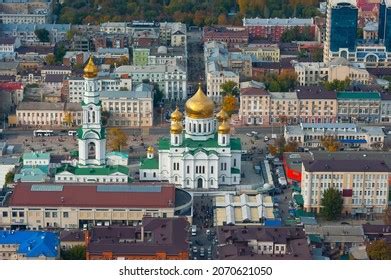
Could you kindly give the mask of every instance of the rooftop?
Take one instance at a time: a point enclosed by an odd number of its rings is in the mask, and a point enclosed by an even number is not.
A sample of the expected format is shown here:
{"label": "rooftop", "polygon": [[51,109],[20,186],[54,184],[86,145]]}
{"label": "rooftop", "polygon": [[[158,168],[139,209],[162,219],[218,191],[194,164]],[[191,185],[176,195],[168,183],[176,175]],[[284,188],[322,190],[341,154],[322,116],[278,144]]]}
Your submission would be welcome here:
{"label": "rooftop", "polygon": [[373,100],[380,100],[381,98],[380,93],[378,92],[337,92],[337,98],[338,100],[349,99],[354,99]]}
{"label": "rooftop", "polygon": [[37,258],[41,256],[44,256],[48,258],[55,258],[59,256],[59,240],[58,235],[52,232],[34,231],[0,231],[0,244],[4,245],[7,244],[15,244],[19,245],[17,251],[18,254],[22,254],[30,258]]}
{"label": "rooftop", "polygon": [[347,159],[343,160],[325,159],[323,160],[314,160],[312,161],[308,160],[304,160],[303,163],[304,169],[309,172],[324,172],[322,171],[329,172],[382,172],[389,173],[391,170],[389,166],[385,162],[381,160],[371,160],[363,161]]}
{"label": "rooftop", "polygon": [[51,111],[63,111],[64,107],[64,103],[59,103],[41,102],[20,102],[17,108],[17,112],[19,110],[27,110],[38,111],[42,110]]}
{"label": "rooftop", "polygon": [[329,91],[321,87],[311,86],[302,86],[297,88],[296,93],[297,91],[297,98],[300,99],[336,99],[337,95],[335,91]]}
{"label": "rooftop", "polygon": [[268,26],[300,26],[302,25],[309,26],[313,25],[313,19],[311,18],[261,18],[255,17],[257,18],[243,18],[243,26],[263,26],[261,25]]}
{"label": "rooftop", "polygon": [[13,207],[24,206],[49,207],[91,207],[102,208],[106,207],[121,208],[173,208],[175,205],[175,196],[176,190],[174,186],[170,184],[118,184],[114,185],[92,184],[46,184],[18,183],[15,187],[9,201],[9,206]]}
{"label": "rooftop", "polygon": [[[191,149],[201,149],[216,148],[221,147],[218,145],[217,138],[217,134],[213,139],[209,139],[205,141],[196,141],[192,139],[188,138],[185,138],[181,147],[185,147]],[[166,138],[160,138],[159,141],[159,149],[161,150],[165,150],[170,149],[170,139]],[[230,146],[232,150],[241,150],[241,143],[239,138],[231,138],[230,141]]]}
{"label": "rooftop", "polygon": [[50,153],[45,153],[32,152],[28,153],[24,153],[22,157],[23,157],[23,160],[50,160]]}

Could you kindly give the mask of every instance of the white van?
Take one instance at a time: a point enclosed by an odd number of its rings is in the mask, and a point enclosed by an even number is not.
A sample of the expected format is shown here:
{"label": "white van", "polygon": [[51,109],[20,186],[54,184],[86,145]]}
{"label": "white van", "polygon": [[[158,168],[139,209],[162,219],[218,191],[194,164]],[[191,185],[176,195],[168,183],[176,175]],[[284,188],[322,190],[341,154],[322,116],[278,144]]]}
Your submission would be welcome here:
{"label": "white van", "polygon": [[197,226],[196,225],[192,225],[191,231],[192,235],[192,236],[196,236],[197,232]]}
{"label": "white van", "polygon": [[68,136],[72,136],[76,135],[77,132],[74,130],[69,130],[68,132]]}

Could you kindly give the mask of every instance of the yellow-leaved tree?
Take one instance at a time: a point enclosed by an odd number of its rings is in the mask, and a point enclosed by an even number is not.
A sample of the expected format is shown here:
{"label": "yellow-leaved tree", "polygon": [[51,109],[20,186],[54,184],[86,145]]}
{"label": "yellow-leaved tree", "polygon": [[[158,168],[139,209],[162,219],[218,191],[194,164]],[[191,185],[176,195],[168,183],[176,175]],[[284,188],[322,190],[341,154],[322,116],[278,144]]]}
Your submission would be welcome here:
{"label": "yellow-leaved tree", "polygon": [[122,129],[118,128],[111,128],[108,130],[108,134],[107,136],[108,140],[108,144],[110,148],[114,151],[121,151],[121,149],[127,145],[128,137],[128,136]]}

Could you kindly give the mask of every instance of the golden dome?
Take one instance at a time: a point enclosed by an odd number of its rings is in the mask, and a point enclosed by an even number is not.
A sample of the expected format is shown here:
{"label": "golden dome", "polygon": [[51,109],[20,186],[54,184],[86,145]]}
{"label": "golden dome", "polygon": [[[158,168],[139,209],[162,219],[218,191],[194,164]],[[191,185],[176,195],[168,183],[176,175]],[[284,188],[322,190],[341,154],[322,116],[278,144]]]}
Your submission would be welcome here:
{"label": "golden dome", "polygon": [[214,104],[212,100],[206,96],[202,89],[200,84],[199,87],[197,91],[191,98],[186,101],[185,107],[186,115],[191,118],[196,119],[211,118],[213,115],[214,108]]}
{"label": "golden dome", "polygon": [[147,153],[154,153],[154,147],[150,146],[147,148]]}
{"label": "golden dome", "polygon": [[226,120],[223,120],[221,124],[218,127],[218,133],[221,134],[228,134],[230,131],[230,127],[228,123],[227,124]]}
{"label": "golden dome", "polygon": [[183,130],[182,124],[181,123],[177,121],[173,121],[171,125],[170,132],[174,134],[181,134]]}
{"label": "golden dome", "polygon": [[217,120],[220,122],[225,121],[223,120],[227,120],[229,119],[229,115],[223,110],[225,109],[221,109],[216,115]]}
{"label": "golden dome", "polygon": [[174,121],[181,121],[183,117],[183,115],[179,110],[178,106],[177,106],[175,111],[171,114],[171,120]]}
{"label": "golden dome", "polygon": [[93,58],[91,55],[87,64],[84,69],[84,77],[87,78],[95,78],[98,74],[98,69],[96,65],[94,63]]}

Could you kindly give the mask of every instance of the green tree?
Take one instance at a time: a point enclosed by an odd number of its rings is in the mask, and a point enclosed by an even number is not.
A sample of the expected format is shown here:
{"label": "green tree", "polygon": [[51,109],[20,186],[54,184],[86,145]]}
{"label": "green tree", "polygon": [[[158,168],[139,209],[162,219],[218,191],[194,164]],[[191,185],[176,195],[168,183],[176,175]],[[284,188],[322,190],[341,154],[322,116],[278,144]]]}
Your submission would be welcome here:
{"label": "green tree", "polygon": [[391,246],[384,240],[376,240],[371,242],[371,243],[367,245],[367,252],[369,259],[374,260],[391,260]]}
{"label": "green tree", "polygon": [[55,64],[55,56],[52,54],[48,54],[45,58],[45,62],[49,65],[51,65]]}
{"label": "green tree", "polygon": [[325,89],[328,90],[343,91],[347,90],[350,85],[350,79],[346,78],[348,79],[342,80],[335,80],[328,82],[330,81],[326,81],[324,84]]}
{"label": "green tree", "polygon": [[115,127],[114,128],[110,128],[108,131],[108,144],[110,148],[114,151],[121,151],[122,148],[127,145],[128,136],[122,129]]}
{"label": "green tree", "polygon": [[336,189],[334,188],[329,188],[323,192],[323,195],[321,201],[321,214],[328,220],[335,220],[339,218],[341,214],[343,206],[343,199],[340,192]]}
{"label": "green tree", "polygon": [[86,247],[81,245],[77,245],[67,250],[61,250],[61,258],[64,260],[85,260],[86,258]]}
{"label": "green tree", "polygon": [[10,184],[14,182],[14,175],[16,175],[12,172],[8,172],[5,176],[5,184]]}
{"label": "green tree", "polygon": [[38,38],[40,42],[48,42],[50,41],[49,32],[48,30],[44,29],[36,29],[34,32],[35,34]]}
{"label": "green tree", "polygon": [[162,89],[161,91],[157,85],[155,85],[154,88],[154,101],[153,99],[154,106],[158,106],[160,104],[163,99],[164,95]]}
{"label": "green tree", "polygon": [[58,63],[62,63],[63,59],[63,57],[64,57],[66,53],[66,49],[64,45],[65,44],[61,44],[57,46],[56,46],[54,51],[55,61]]}
{"label": "green tree", "polygon": [[108,120],[110,117],[110,112],[108,111],[101,111],[101,115],[102,123],[103,126],[106,126],[108,122]]}
{"label": "green tree", "polygon": [[223,96],[230,95],[237,97],[239,94],[239,89],[237,83],[233,81],[227,81],[220,86],[222,93]]}

